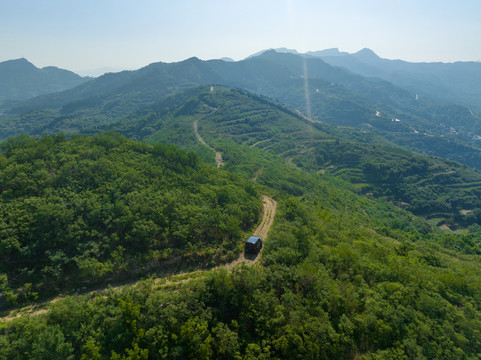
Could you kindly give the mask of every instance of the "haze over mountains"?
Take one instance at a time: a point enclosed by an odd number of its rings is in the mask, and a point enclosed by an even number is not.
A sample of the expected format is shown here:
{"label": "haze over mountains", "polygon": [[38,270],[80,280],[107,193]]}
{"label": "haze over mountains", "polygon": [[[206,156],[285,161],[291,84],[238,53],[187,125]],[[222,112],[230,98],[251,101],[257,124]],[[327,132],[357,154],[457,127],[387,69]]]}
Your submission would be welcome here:
{"label": "haze over mountains", "polygon": [[[421,153],[445,157],[481,169],[480,141],[481,137],[481,120],[477,110],[480,97],[475,96],[481,83],[474,81],[481,71],[481,63],[432,64],[416,64],[380,59],[371,51],[366,49],[351,55],[332,50],[328,50],[302,55],[293,50],[281,49],[282,53],[270,50],[237,62],[217,60],[204,61],[194,58],[175,63],[154,63],[135,71],[106,74],[65,91],[41,96],[12,104],[4,103],[0,108],[4,112],[0,126],[3,138],[25,131],[32,134],[54,131],[74,132],[96,124],[116,121],[127,113],[173,94],[204,84],[215,84],[242,88],[282,102],[300,110],[313,120],[345,126],[353,126],[370,132],[374,132],[390,141]],[[407,74],[403,79],[413,78],[417,80],[417,88],[388,81],[388,77],[396,78],[403,70]],[[357,74],[353,65],[347,70],[349,64],[355,64],[366,71],[370,69],[368,76]],[[32,112],[36,114],[35,122],[28,121]],[[347,67],[329,65],[326,61],[342,65]],[[450,92],[456,93],[457,97],[450,98]],[[428,96],[430,88],[434,88],[432,96]],[[464,106],[456,100],[462,97]],[[453,87],[446,90],[447,82]],[[463,91],[470,94],[463,98]],[[68,127],[63,125],[68,118]],[[467,82],[468,77],[473,81]]]}
{"label": "haze over mountains", "polygon": [[[447,63],[437,62],[424,62],[414,63],[401,60],[395,60],[383,59],[370,49],[365,48],[355,53],[342,52],[335,48],[316,51],[310,51],[302,54],[293,49],[277,48],[276,52],[316,57],[323,59],[328,64],[346,69],[352,72],[368,77],[376,77],[396,84],[420,95],[439,99],[472,107],[480,111],[481,107],[481,65],[480,61]],[[251,56],[257,56],[269,50],[263,50]]]}
{"label": "haze over mountains", "polygon": [[370,77],[378,77],[405,88],[420,95],[439,99],[472,107],[479,111],[481,110],[481,63],[477,62],[429,63],[412,63],[400,60],[389,60],[381,58],[375,54],[372,50],[364,49],[356,53],[351,54],[340,52],[336,49],[307,53],[307,55],[319,57],[331,65],[343,67],[355,73]]}
{"label": "haze over mountains", "polygon": [[[371,50],[366,48],[354,53],[341,52],[336,48],[317,51],[310,51],[302,54],[293,49],[279,48],[275,52],[317,57],[322,59],[328,64],[344,68],[352,72],[368,77],[377,77],[391,82],[421,95],[461,104],[481,110],[481,62],[430,63],[426,62],[418,63],[413,63],[401,60],[390,60],[381,58]],[[14,100],[27,98],[46,93],[64,90],[77,85],[82,81],[74,74],[65,70],[52,67],[37,69],[25,59],[18,59],[0,63],[0,100],[5,99]],[[27,89],[13,89],[8,87],[15,82],[17,86],[22,86],[22,79],[32,79]],[[247,59],[258,56],[269,50],[263,50],[248,57]],[[231,58],[225,57],[220,60],[234,62]],[[43,90],[34,90],[36,86],[43,86]],[[45,82],[37,85],[40,80]],[[46,86],[48,82],[52,83]]]}
{"label": "haze over mountains", "polygon": [[[288,49],[263,51],[239,62],[219,60],[203,61],[195,57],[176,63],[154,63],[138,70],[106,74],[66,90],[4,105],[4,113],[0,120],[1,140],[17,134],[46,135],[60,132],[70,134],[80,133],[89,134],[110,130],[122,133],[131,138],[153,142],[166,142],[188,148],[196,143],[189,124],[204,113],[201,106],[227,110],[229,103],[240,112],[235,118],[253,119],[251,114],[282,111],[276,116],[265,116],[261,123],[269,129],[292,129],[305,127],[305,121],[311,130],[293,142],[292,135],[276,138],[275,132],[262,133],[260,125],[239,131],[216,133],[212,141],[220,137],[247,145],[235,137],[235,132],[251,134],[251,145],[258,142],[269,145],[267,150],[282,156],[288,143],[294,152],[288,157],[293,164],[318,171],[331,166],[333,174],[342,170],[343,177],[356,184],[369,184],[368,190],[380,196],[387,195],[393,202],[409,204],[410,211],[429,216],[434,213],[443,213],[445,218],[453,216],[462,208],[475,208],[480,180],[476,174],[436,162],[422,166],[417,170],[422,174],[429,168],[444,168],[441,172],[450,174],[448,183],[472,184],[470,191],[457,193],[466,200],[460,202],[451,190],[437,190],[437,196],[427,195],[421,200],[418,190],[425,187],[429,182],[419,183],[420,179],[410,178],[409,183],[419,189],[413,192],[391,181],[390,175],[379,185],[372,169],[392,168],[394,155],[391,150],[373,151],[370,145],[397,146],[420,153],[457,161],[481,171],[481,120],[470,108],[450,102],[425,97],[379,77],[366,77],[340,66],[329,65],[322,57],[346,59],[346,63],[377,63],[379,68],[388,67],[392,62],[378,58],[372,51],[365,49],[353,55],[341,53],[334,49],[304,55]],[[247,90],[265,97],[248,98],[237,92],[225,92],[221,86]],[[199,93],[205,85],[221,97],[205,100]],[[292,119],[286,123],[276,123],[276,119],[286,118],[286,111]],[[332,155],[342,153],[347,156],[349,147],[356,149],[348,158]],[[378,158],[379,164],[366,165],[372,157]],[[401,179],[409,176],[411,169],[404,175],[402,170],[396,175]],[[342,139],[340,145],[331,147],[336,137]],[[190,143],[179,134],[190,134]],[[439,196],[444,199],[438,203],[430,203]],[[180,125],[185,117],[188,121],[184,128]],[[403,62],[401,66],[417,66]],[[269,104],[262,111],[262,103]],[[171,116],[172,112],[183,116]],[[246,104],[253,102],[252,109]],[[466,71],[473,65],[468,63]],[[370,154],[365,160],[363,154]],[[424,174],[429,178],[437,176]],[[436,184],[436,179],[428,187]]]}
{"label": "haze over mountains", "polygon": [[[44,72],[22,59],[9,63],[15,96],[0,101],[0,312],[0,358],[39,359],[364,359],[477,359],[481,353],[481,122],[476,80],[481,63],[415,64],[381,59],[368,49],[350,55],[334,49],[302,54],[290,49],[266,50],[241,61],[226,59],[203,61],[195,57],[173,63],[156,62],[138,70],[109,73],[93,79],[71,76],[81,82],[34,97],[27,86]],[[267,227],[263,250],[252,259],[243,255],[243,245],[259,224]],[[56,68],[58,74],[71,74]]]}

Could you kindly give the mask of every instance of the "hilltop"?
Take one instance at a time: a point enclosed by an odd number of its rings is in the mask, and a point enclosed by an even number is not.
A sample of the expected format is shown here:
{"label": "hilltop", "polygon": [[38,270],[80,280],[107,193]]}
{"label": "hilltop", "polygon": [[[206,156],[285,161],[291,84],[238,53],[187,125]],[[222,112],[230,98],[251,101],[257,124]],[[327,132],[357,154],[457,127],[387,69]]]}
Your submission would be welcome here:
{"label": "hilltop", "polygon": [[70,71],[51,66],[40,69],[36,67],[26,59],[25,58],[0,62],[0,101],[5,100],[23,100],[41,95],[65,90],[79,85],[89,79],[84,78]]}
{"label": "hilltop", "polygon": [[[359,134],[359,141],[350,140],[340,137],[333,127],[310,121],[294,110],[244,91],[220,87],[200,87],[171,97],[129,115],[117,124],[106,126],[104,130],[114,130],[134,139],[143,139],[151,143],[165,142],[175,144],[190,150],[201,150],[192,131],[193,122],[197,122],[204,139],[222,152],[227,168],[233,164],[244,168],[247,177],[254,177],[259,167],[248,168],[248,163],[244,163],[228,152],[231,142],[246,148],[254,148],[280,157],[297,169],[320,174],[332,174],[352,183],[361,194],[379,197],[403,207],[418,215],[436,219],[439,224],[449,223],[452,228],[470,226],[473,214],[481,213],[481,203],[477,200],[481,193],[481,174],[457,163],[436,158],[418,155],[373,137],[369,141],[367,135]],[[469,212],[468,219],[461,214],[462,209]]]}
{"label": "hilltop", "polygon": [[4,155],[0,155],[0,223],[2,227],[0,265],[5,277],[1,286],[7,301],[16,304],[76,287],[90,286],[106,279],[124,279],[139,273],[141,268],[160,268],[162,262],[183,255],[183,261],[198,265],[232,260],[240,252],[238,239],[256,224],[261,208],[259,196],[248,182],[225,172],[218,172],[201,162],[195,154],[181,151],[172,146],[161,144],[153,146],[135,142],[114,134],[68,139],[61,135],[44,137],[38,141],[28,137],[13,139],[3,144]]}

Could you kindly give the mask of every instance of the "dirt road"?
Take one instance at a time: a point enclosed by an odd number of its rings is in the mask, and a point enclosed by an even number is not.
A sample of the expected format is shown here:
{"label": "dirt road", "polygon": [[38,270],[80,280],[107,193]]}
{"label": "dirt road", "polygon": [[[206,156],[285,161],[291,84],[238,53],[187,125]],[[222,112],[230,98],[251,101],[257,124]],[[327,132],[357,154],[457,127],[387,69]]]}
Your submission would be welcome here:
{"label": "dirt road", "polygon": [[215,152],[215,160],[217,164],[217,167],[223,166],[224,164],[221,153],[217,151],[205,142],[200,135],[198,131],[198,121],[196,118],[193,123],[193,127],[197,138],[202,144],[206,146],[211,150]]}
{"label": "dirt road", "polygon": [[[273,199],[263,194],[263,200],[264,210],[263,217],[260,223],[252,235],[261,237],[265,241],[272,225],[275,217],[277,202]],[[241,253],[239,257],[235,260],[227,264],[222,265],[217,268],[224,267],[230,269],[242,263],[248,265],[252,265],[259,261],[261,257],[262,249],[260,252],[255,254],[249,253]]]}
{"label": "dirt road", "polygon": [[254,236],[258,236],[264,239],[266,238],[274,220],[277,204],[275,200],[263,194],[264,212],[263,217],[261,222],[257,228],[254,232]]}
{"label": "dirt road", "polygon": [[[275,217],[277,202],[273,199],[263,194],[263,216],[261,222],[253,233],[254,236],[260,236],[265,240],[273,223]],[[63,296],[59,296],[54,299],[37,304],[18,309],[14,309],[7,315],[0,318],[0,322],[10,321],[22,315],[26,315],[35,316],[47,313],[49,304],[62,300]],[[187,282],[203,276],[208,271],[204,270],[180,273],[173,276],[154,279],[154,282],[162,286]],[[240,264],[244,264],[250,266],[256,264],[261,257],[261,252],[254,254],[241,253],[236,260],[229,263],[223,264],[209,270],[224,268],[229,270]],[[126,286],[135,286],[136,282],[126,284],[113,287],[109,286],[110,289],[120,289]],[[91,291],[83,294],[85,295],[98,293],[108,288],[104,288]]]}

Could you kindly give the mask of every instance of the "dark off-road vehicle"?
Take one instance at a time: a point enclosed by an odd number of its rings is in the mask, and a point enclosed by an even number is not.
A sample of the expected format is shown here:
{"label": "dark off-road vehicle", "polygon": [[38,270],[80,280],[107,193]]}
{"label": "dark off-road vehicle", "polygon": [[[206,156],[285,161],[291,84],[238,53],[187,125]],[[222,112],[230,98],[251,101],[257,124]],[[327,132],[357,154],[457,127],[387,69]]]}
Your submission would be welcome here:
{"label": "dark off-road vehicle", "polygon": [[249,252],[256,253],[260,251],[263,245],[262,244],[262,238],[260,237],[255,236],[251,236],[246,242],[244,249],[245,249],[245,252]]}

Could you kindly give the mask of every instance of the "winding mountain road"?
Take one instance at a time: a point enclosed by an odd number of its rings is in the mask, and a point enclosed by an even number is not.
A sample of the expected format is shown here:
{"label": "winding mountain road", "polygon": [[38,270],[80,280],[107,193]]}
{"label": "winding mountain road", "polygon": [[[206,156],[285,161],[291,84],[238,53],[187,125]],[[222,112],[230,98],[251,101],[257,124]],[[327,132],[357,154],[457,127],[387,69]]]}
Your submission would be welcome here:
{"label": "winding mountain road", "polygon": [[[257,228],[253,233],[254,236],[260,236],[265,240],[273,223],[276,214],[277,202],[273,199],[263,194],[263,216]],[[49,305],[63,299],[63,295],[37,304],[11,310],[8,314],[0,318],[0,323],[12,320],[23,315],[37,316],[47,313]],[[201,277],[204,271],[200,270],[196,271],[179,273],[173,276],[162,277],[154,279],[154,283],[158,284],[162,282],[161,286],[182,283]],[[241,253],[236,259],[231,262],[220,265],[209,270],[209,271],[223,268],[230,270],[238,265],[243,264],[250,266],[258,262],[261,257],[262,250],[258,253]],[[110,286],[86,292],[83,294],[85,295],[98,293],[107,289],[120,289],[126,286],[136,285],[137,282],[129,283],[117,286]]]}
{"label": "winding mountain road", "polygon": [[[261,237],[265,240],[273,223],[276,214],[277,202],[273,199],[263,194],[263,216],[253,235]],[[22,315],[26,315],[35,316],[47,313],[49,305],[64,298],[62,295],[57,297],[37,304],[11,310],[8,314],[0,318],[0,322],[10,321]],[[191,272],[182,272],[174,275],[155,278],[153,282],[162,286],[187,282],[203,276],[204,271],[199,270]],[[257,263],[261,257],[262,251],[254,254],[242,252],[235,260],[210,269],[208,271],[224,268],[230,270],[238,265],[243,264],[251,266]],[[196,136],[200,142],[216,153],[217,168],[224,164],[220,153],[210,146],[203,140],[198,131],[198,123],[195,119],[193,125]],[[107,289],[120,289],[126,286],[136,285],[137,282],[131,282],[112,287],[110,286],[90,291],[85,292],[84,295],[99,293]],[[180,260],[181,262],[182,256],[164,262],[174,264]],[[262,168],[257,173],[262,173]]]}

